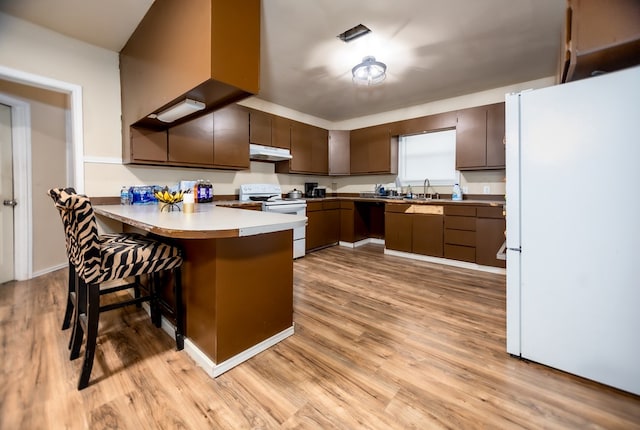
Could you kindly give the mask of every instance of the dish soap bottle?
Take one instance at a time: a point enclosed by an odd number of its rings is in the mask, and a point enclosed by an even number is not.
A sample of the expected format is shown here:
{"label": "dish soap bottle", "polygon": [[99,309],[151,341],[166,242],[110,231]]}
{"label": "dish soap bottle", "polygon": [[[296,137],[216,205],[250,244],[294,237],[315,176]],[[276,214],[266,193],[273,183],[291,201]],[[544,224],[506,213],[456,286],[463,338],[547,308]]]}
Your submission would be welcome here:
{"label": "dish soap bottle", "polygon": [[455,183],[453,187],[452,196],[452,200],[455,201],[461,201],[462,199],[462,193],[461,188],[458,183]]}

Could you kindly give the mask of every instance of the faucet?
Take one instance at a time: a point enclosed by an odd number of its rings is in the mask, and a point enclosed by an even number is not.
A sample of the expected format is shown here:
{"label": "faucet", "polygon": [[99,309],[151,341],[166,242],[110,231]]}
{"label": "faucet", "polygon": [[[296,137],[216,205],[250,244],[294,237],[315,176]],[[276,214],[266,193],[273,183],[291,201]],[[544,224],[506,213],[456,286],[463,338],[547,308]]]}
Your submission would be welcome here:
{"label": "faucet", "polygon": [[[430,183],[430,181],[427,177],[424,181],[423,186],[423,195],[424,199],[431,199],[435,196],[436,199],[439,199],[439,193],[434,193],[435,190],[433,188]],[[430,187],[431,189],[431,193],[427,195],[427,192]]]}
{"label": "faucet", "polygon": [[424,181],[423,186],[423,195],[424,199],[432,198],[430,194],[428,198],[427,195],[427,189],[431,187],[430,182],[428,178],[427,177]]}

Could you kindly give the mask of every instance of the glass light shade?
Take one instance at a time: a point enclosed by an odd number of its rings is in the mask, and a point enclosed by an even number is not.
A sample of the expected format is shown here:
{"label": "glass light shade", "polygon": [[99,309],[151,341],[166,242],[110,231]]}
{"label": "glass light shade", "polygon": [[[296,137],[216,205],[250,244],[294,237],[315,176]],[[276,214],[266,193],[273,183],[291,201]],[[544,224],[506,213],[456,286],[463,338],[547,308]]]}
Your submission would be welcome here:
{"label": "glass light shade", "polygon": [[386,65],[383,63],[375,60],[375,57],[371,56],[363,57],[363,62],[352,68],[353,82],[360,85],[375,85],[380,83],[386,79]]}

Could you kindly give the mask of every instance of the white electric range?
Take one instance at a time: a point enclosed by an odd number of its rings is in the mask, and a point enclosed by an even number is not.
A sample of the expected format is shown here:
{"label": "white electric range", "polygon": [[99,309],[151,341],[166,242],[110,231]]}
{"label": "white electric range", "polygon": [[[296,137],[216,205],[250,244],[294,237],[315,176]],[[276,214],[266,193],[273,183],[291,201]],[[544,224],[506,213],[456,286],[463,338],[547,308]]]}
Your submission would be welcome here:
{"label": "white electric range", "polygon": [[[306,201],[302,199],[288,199],[282,197],[282,190],[279,184],[243,184],[240,186],[239,197],[239,201],[262,201],[262,211],[306,216]],[[293,233],[293,258],[299,258],[305,256],[305,226],[294,228]]]}

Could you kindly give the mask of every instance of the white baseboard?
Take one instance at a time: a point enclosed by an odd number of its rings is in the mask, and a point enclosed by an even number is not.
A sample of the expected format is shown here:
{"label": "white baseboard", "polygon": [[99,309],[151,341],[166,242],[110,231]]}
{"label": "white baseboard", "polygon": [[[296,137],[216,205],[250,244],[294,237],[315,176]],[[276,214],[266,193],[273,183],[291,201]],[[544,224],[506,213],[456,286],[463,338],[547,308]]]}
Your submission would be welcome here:
{"label": "white baseboard", "polygon": [[234,356],[220,363],[215,363],[192,342],[187,338],[185,338],[185,351],[199,366],[203,368],[210,377],[214,378],[255,356],[288,337],[294,334],[294,325]]}
{"label": "white baseboard", "polygon": [[385,243],[384,239],[372,238],[368,238],[355,242],[349,242],[341,241],[339,242],[339,246],[343,246],[351,248],[355,248],[368,244],[377,244],[384,245]]}
{"label": "white baseboard", "polygon": [[[210,377],[214,378],[244,362],[288,337],[294,334],[294,324],[292,326],[226,360],[220,363],[215,363],[187,337],[184,338],[184,350]],[[161,327],[170,337],[175,337],[175,326],[166,318],[162,315],[161,322]],[[145,302],[142,306],[149,315],[150,309],[149,304]]]}
{"label": "white baseboard", "polygon": [[473,263],[437,257],[423,255],[393,250],[385,248],[384,254],[394,256],[428,262],[469,269],[499,274],[506,274],[506,269],[496,267],[480,265]]}
{"label": "white baseboard", "polygon": [[64,268],[68,268],[68,263],[64,263],[59,265],[54,266],[34,272],[32,273],[31,278],[39,277],[40,276],[59,270]]}

